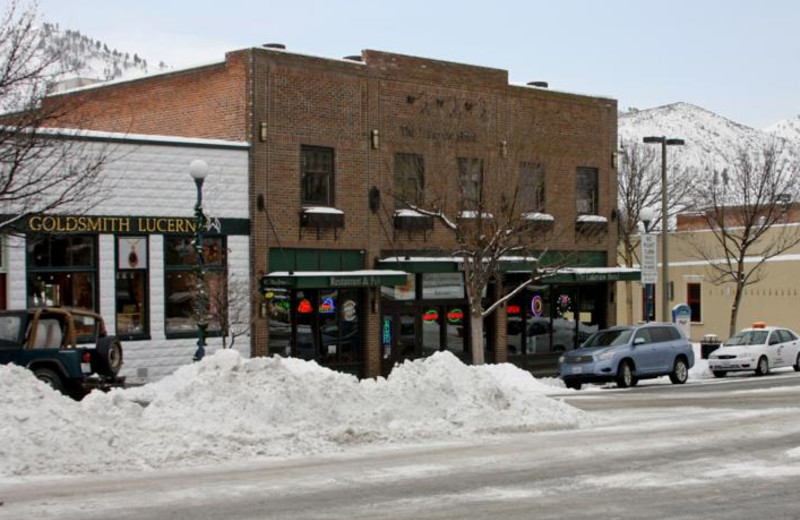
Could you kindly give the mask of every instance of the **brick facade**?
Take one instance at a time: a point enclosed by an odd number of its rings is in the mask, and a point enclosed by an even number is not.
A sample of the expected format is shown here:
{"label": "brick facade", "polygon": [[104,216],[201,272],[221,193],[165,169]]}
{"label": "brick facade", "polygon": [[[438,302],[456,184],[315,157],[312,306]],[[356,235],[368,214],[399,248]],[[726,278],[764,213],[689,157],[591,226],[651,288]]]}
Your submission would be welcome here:
{"label": "brick facade", "polygon": [[[91,129],[250,141],[251,272],[255,279],[269,272],[268,251],[274,247],[364,250],[366,268],[372,268],[386,251],[452,250],[454,237],[438,224],[431,233],[393,233],[393,159],[396,151],[424,155],[426,190],[449,196],[453,205],[458,188],[457,156],[483,159],[486,192],[501,190],[516,173],[521,160],[545,164],[546,211],[554,216],[557,228],[542,240],[541,249],[604,252],[610,266],[616,259],[616,171],[612,165],[617,139],[617,105],[614,99],[561,93],[539,88],[509,85],[507,71],[367,50],[362,52],[360,61],[325,59],[266,48],[255,48],[228,53],[223,63],[100,87],[94,87],[58,97],[79,103],[75,116]],[[318,232],[300,228],[300,146],[322,146],[334,149],[335,171],[334,206],[345,213],[345,228]],[[576,168],[593,167],[599,171],[598,215],[608,218],[607,232],[587,237],[576,233]],[[364,374],[371,376],[379,372],[379,308],[365,317]],[[268,354],[267,320],[258,320],[252,331],[253,355]],[[496,318],[498,361],[504,361],[504,310]],[[380,190],[382,207],[375,213],[369,209],[368,193],[372,186]],[[615,305],[609,302],[607,321],[613,324]],[[371,139],[377,133],[377,148]]]}

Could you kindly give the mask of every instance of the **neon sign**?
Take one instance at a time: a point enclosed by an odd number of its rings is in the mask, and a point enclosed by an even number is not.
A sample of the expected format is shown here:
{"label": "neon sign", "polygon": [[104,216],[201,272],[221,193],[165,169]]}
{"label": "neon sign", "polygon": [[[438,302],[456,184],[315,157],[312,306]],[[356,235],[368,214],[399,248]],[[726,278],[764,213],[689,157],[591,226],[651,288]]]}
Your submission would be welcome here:
{"label": "neon sign", "polygon": [[434,309],[430,309],[432,310],[425,311],[423,315],[423,321],[426,323],[434,323],[438,320],[439,316],[438,311]]}
{"label": "neon sign", "polygon": [[509,305],[507,308],[507,314],[510,315],[519,315],[521,311],[521,307],[518,305]]}
{"label": "neon sign", "polygon": [[313,312],[313,308],[309,300],[307,299],[303,299],[299,304],[297,310],[298,313],[303,314],[308,314]]}
{"label": "neon sign", "polygon": [[446,316],[448,321],[453,324],[457,324],[463,322],[464,314],[462,310],[457,308],[454,308],[449,311]]}
{"label": "neon sign", "polygon": [[541,317],[543,310],[543,300],[540,294],[534,294],[531,301],[531,311],[534,317]]}
{"label": "neon sign", "polygon": [[335,312],[335,306],[334,302],[332,298],[329,297],[324,299],[319,308],[319,314],[331,314]]}

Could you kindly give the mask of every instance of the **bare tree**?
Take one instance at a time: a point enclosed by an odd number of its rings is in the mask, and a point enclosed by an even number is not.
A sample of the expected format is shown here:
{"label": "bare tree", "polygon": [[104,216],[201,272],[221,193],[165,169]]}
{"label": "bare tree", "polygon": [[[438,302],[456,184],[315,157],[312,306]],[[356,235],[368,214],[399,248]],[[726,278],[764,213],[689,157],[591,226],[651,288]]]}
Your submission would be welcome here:
{"label": "bare tree", "polygon": [[693,254],[707,263],[714,284],[733,283],[735,292],[730,314],[729,333],[734,334],[737,329],[737,319],[745,288],[762,280],[765,275],[763,268],[765,262],[800,243],[800,226],[791,223],[796,220],[799,173],[798,161],[785,152],[776,140],[757,150],[739,149],[726,169],[707,175],[695,187],[700,218],[704,226],[711,233],[693,233],[688,241]]}
{"label": "bare tree", "polygon": [[249,303],[256,297],[263,299],[257,290],[252,289],[248,279],[243,279],[230,275],[227,281],[227,287],[214,289],[206,286],[205,291],[209,298],[209,316],[205,319],[219,325],[223,349],[233,348],[238,337],[248,334],[255,319],[254,312]]}
{"label": "bare tree", "polygon": [[48,94],[55,81],[70,71],[65,67],[61,52],[42,44],[42,35],[37,28],[38,16],[35,3],[26,7],[18,0],[12,0],[0,22],[0,111],[4,113],[0,118],[0,211],[0,232],[10,232],[15,222],[27,215],[65,209],[75,212],[83,210],[100,191],[99,174],[108,157],[108,148],[89,143],[82,139],[79,122],[73,120],[69,130],[57,130],[61,121],[76,108],[66,101],[48,98]]}
{"label": "bare tree", "polygon": [[[653,219],[649,231],[660,231],[662,219],[662,173],[660,159],[657,148],[636,142],[624,142],[619,155],[618,182],[618,200],[620,253],[625,267],[632,267],[640,261],[638,257],[640,228],[639,224],[642,219],[642,211],[646,208],[652,212]],[[672,161],[668,167],[667,199],[668,218],[674,217],[690,203],[689,197],[694,171],[681,165],[680,161]],[[625,282],[626,292],[625,304],[628,323],[633,324],[633,294],[632,281]]]}
{"label": "bare tree", "polygon": [[[486,148],[474,145],[488,140],[493,122],[487,119],[480,103],[440,94],[423,105],[422,111],[428,118],[426,123],[411,123],[401,127],[398,143],[391,141],[395,148],[403,149],[403,143],[410,141],[415,154],[395,154],[394,163],[395,189],[391,194],[398,204],[393,208],[432,218],[449,237],[454,246],[444,252],[462,265],[469,310],[470,349],[473,364],[482,364],[484,360],[483,334],[484,320],[523,289],[551,274],[568,261],[568,256],[555,261],[547,253],[546,239],[557,233],[553,216],[545,212],[545,166],[542,157],[556,158],[565,152],[563,143],[546,145],[547,140],[534,138],[529,133],[543,126],[527,120],[517,125],[524,130],[517,133],[511,131],[500,141],[497,153],[486,153]],[[503,287],[502,263],[513,258],[532,266],[529,274],[513,287]],[[483,299],[491,283],[499,289],[491,297],[487,307]],[[397,176],[403,168],[411,175]],[[425,176],[435,173],[434,179]]]}

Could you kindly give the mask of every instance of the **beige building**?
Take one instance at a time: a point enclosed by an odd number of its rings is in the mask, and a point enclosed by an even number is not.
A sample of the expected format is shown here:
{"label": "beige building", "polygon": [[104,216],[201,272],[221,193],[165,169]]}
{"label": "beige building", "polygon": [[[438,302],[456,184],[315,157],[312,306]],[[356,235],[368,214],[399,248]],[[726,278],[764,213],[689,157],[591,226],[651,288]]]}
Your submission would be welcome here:
{"label": "beige building", "polygon": [[[711,231],[692,225],[691,216],[678,219],[678,230],[669,235],[669,304],[671,308],[681,303],[687,303],[692,308],[691,329],[691,341],[699,342],[705,334],[716,334],[721,341],[728,337],[731,310],[735,294],[734,282],[714,283],[715,275],[714,270],[694,252],[693,244],[701,243],[713,247],[714,237]],[[800,246],[795,246],[782,254],[772,258],[762,265],[760,280],[745,288],[737,321],[736,328],[741,329],[759,320],[771,325],[788,327],[796,331],[800,330]],[[618,283],[617,324],[645,322],[645,287],[638,282]],[[661,319],[661,241],[659,237],[658,268],[659,282],[656,287],[650,319]],[[800,222],[793,218],[793,223],[776,226],[763,237],[768,241],[783,232],[800,232]],[[628,316],[627,285],[631,288],[633,316]],[[756,259],[752,258],[745,263],[747,272],[755,266]],[[721,250],[717,246],[719,252],[718,261],[725,260]]]}

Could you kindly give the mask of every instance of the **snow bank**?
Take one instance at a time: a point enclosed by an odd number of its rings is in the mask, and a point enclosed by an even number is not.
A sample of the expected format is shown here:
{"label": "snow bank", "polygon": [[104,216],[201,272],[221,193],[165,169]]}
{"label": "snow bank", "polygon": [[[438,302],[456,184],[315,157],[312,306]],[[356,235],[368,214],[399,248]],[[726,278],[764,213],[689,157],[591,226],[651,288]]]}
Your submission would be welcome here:
{"label": "snow bank", "polygon": [[34,378],[28,370],[13,366],[0,366],[0,389],[6,397],[0,404],[0,475],[59,474],[121,470],[143,470],[267,456],[306,455],[340,450],[347,445],[380,442],[387,443],[513,431],[573,428],[590,423],[587,414],[546,396],[555,388],[538,382],[528,373],[510,365],[466,366],[447,351],[397,367],[387,379],[361,380],[297,359],[279,357],[244,360],[236,351],[226,350],[205,358],[202,362],[186,366],[159,382],[137,388],[90,394],[81,403],[65,398]]}

